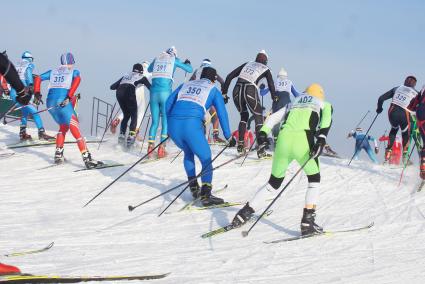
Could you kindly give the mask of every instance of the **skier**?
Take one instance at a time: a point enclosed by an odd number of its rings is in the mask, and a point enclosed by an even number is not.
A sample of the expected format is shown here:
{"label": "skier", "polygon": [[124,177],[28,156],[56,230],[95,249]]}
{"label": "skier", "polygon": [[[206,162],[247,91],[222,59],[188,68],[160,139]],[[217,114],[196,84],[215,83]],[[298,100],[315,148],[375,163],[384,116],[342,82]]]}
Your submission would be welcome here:
{"label": "skier", "polygon": [[[249,129],[245,132],[244,143],[245,143],[244,146],[246,149],[249,149],[254,142],[254,136],[250,130]],[[234,130],[236,131],[233,131],[232,135],[236,140],[237,142],[239,139],[239,134],[238,130]]]}
{"label": "skier", "polygon": [[[402,151],[401,152],[402,144],[400,136],[397,135],[394,141],[393,146],[391,149],[391,154],[389,160],[389,164],[395,165],[399,165],[400,163]],[[389,141],[389,136],[384,136],[384,135],[379,138],[379,140],[380,142],[385,141]]]}
{"label": "skier", "polygon": [[[209,108],[209,113],[211,118],[210,120],[213,126],[213,142],[216,143],[225,143],[225,141],[219,137],[219,121],[216,114],[216,109],[212,105],[210,109]],[[211,60],[209,59],[203,59],[203,60],[199,68],[195,70],[189,80],[195,80],[200,79],[200,76],[204,67],[211,67]],[[217,75],[217,80],[220,84],[222,87],[224,83],[224,81],[222,78],[218,73]],[[228,101],[228,96],[224,97],[224,101],[226,105]]]}
{"label": "skier", "polygon": [[[141,86],[136,88],[136,96],[138,112],[137,113],[137,118],[136,139],[139,138],[139,128],[141,125],[142,119],[145,113],[148,99],[146,98],[143,85],[139,85]],[[123,119],[125,117],[124,116],[121,110],[116,118],[112,121],[110,128],[111,134],[115,134],[117,126],[118,126]],[[149,62],[145,61],[144,60],[142,64],[143,68],[143,74],[148,80],[151,76],[151,72],[150,74],[147,70],[149,66]]]}
{"label": "skier", "polygon": [[[184,151],[184,165],[188,179],[191,181],[189,185],[192,195],[195,199],[199,197],[203,206],[215,205],[224,203],[223,199],[216,197],[211,194],[212,188],[212,178],[211,151],[204,135],[203,119],[207,109],[214,105],[217,111],[217,115],[224,134],[229,143],[235,145],[236,141],[232,138],[229,126],[228,117],[223,98],[221,93],[214,84],[217,74],[215,69],[211,67],[205,67],[202,72],[199,80],[190,81],[179,86],[171,95],[168,99],[166,105],[167,113],[169,124],[169,135],[176,145]],[[196,173],[194,155],[196,155],[202,164],[202,172],[204,173],[201,178],[202,184],[201,190],[196,179]]]}
{"label": "skier", "polygon": [[408,159],[408,152],[410,133],[410,125],[411,117],[410,113],[412,109],[411,103],[417,95],[417,91],[413,88],[416,86],[417,79],[413,76],[407,76],[403,85],[394,88],[379,97],[376,111],[379,115],[383,110],[382,105],[385,100],[392,99],[390,107],[388,111],[389,122],[390,122],[392,128],[389,134],[390,140],[385,152],[385,163],[388,162],[391,155],[391,150],[397,133],[399,128],[401,129],[403,145],[403,164],[406,164]]}
{"label": "skier", "polygon": [[[363,129],[359,127],[357,127],[355,131],[351,131],[348,135],[347,138],[353,137],[355,140],[354,158],[356,161],[361,150],[365,150],[369,157],[375,164],[379,163],[377,159],[375,154],[378,154],[379,150],[376,139],[368,134],[366,138],[364,132],[363,134]],[[374,149],[374,153],[369,143],[369,141],[373,141],[375,147]]]}
{"label": "skier", "polygon": [[[318,84],[314,83],[309,86],[302,95],[297,98],[293,104],[288,106],[269,116],[261,130],[259,135],[260,143],[264,143],[268,133],[270,133],[274,125],[284,119],[278,138],[272,165],[272,172],[267,185],[267,190],[262,190],[251,203],[255,207],[267,200],[270,192],[279,189],[285,177],[286,170],[291,162],[295,159],[300,165],[304,165],[303,169],[307,176],[309,182],[305,198],[305,205],[300,226],[302,235],[314,234],[323,232],[323,228],[315,223],[316,210],[316,206],[319,195],[320,181],[320,170],[318,158],[326,144],[326,140],[332,121],[332,108],[331,104],[325,101],[325,96],[322,87]],[[254,212],[254,209],[247,203],[235,216],[232,223],[236,227],[240,226],[249,220]],[[287,107],[290,111],[285,115]]]}
{"label": "skier", "polygon": [[[192,73],[193,70],[189,60],[187,58],[183,63],[177,56],[177,50],[173,45],[153,60],[148,69],[148,71],[152,73],[152,86],[150,94],[150,106],[152,122],[149,133],[148,148],[149,158],[153,157],[152,149],[154,148],[155,141],[160,115],[161,114],[162,125],[161,136],[161,141],[167,138],[167,116],[165,106],[166,100],[171,93],[174,73],[177,67],[188,73]],[[165,148],[165,144],[158,147],[158,158],[162,158],[166,156]]]}
{"label": "skier", "polygon": [[75,60],[73,54],[68,52],[61,55],[61,65],[40,75],[35,81],[35,96],[41,98],[40,87],[42,81],[49,80],[49,87],[46,102],[48,108],[52,108],[49,111],[56,123],[59,124],[60,128],[56,138],[56,149],[54,159],[57,164],[64,162],[63,150],[65,137],[68,130],[70,130],[73,137],[77,140],[77,144],[85,164],[86,168],[94,168],[103,164],[102,162],[92,159],[90,152],[88,151],[86,143],[80,132],[79,122],[71,102],[73,99],[75,92],[79,85],[81,80],[79,70],[74,69]]}
{"label": "skier", "polygon": [[[37,112],[35,105],[37,106],[42,102],[40,97],[35,96],[33,101],[34,105],[29,104],[21,109],[22,114],[21,121],[19,136],[21,141],[30,140],[32,139],[31,135],[27,134],[26,130],[27,126],[28,116],[32,116],[36,125],[38,129],[38,136],[40,140],[50,140],[54,139],[54,137],[47,135],[45,129],[44,129],[42,120],[40,116]],[[34,59],[32,54],[28,51],[24,51],[21,57],[22,58],[15,66],[19,76],[23,84],[31,90],[33,89],[34,82],[33,71],[35,67],[33,63]],[[17,94],[16,90],[12,88],[10,91],[10,96],[12,100],[16,103],[16,98]],[[17,107],[23,106],[18,103],[16,106]]]}
{"label": "skier", "polygon": [[138,63],[133,65],[132,72],[123,76],[110,87],[111,90],[116,90],[116,96],[121,109],[123,113],[123,118],[121,122],[120,133],[118,139],[119,144],[123,144],[125,140],[125,136],[129,119],[132,119],[129,127],[129,134],[127,138],[127,146],[128,148],[134,145],[136,137],[136,131],[138,119],[138,105],[136,95],[136,90],[137,86],[143,84],[150,90],[151,84],[143,74],[143,68],[142,64]]}
{"label": "skier", "polygon": [[32,95],[28,87],[26,87],[20,79],[19,75],[15,67],[9,60],[5,51],[0,54],[0,73],[17,93],[17,97],[16,98],[17,102],[23,105],[27,105],[31,99]]}
{"label": "skier", "polygon": [[[258,140],[259,131],[263,125],[264,119],[262,111],[262,106],[260,102],[258,89],[257,85],[261,79],[265,77],[273,100],[277,100],[275,96],[275,91],[274,82],[270,70],[267,66],[268,61],[268,57],[265,51],[261,50],[256,57],[255,62],[248,62],[243,64],[231,72],[226,78],[225,84],[222,88],[223,94],[227,96],[228,89],[231,82],[235,77],[239,77],[233,90],[233,98],[236,108],[240,112],[239,135],[239,139],[237,148],[239,153],[245,153],[244,141],[244,137],[249,116],[248,108],[255,117],[255,124],[256,136]],[[264,148],[257,148],[257,156],[260,158],[268,156]]]}
{"label": "skier", "polygon": [[[413,108],[412,109],[416,111],[417,125],[418,128],[423,142],[424,140],[425,142],[425,84],[422,89],[419,93],[414,100],[412,104]],[[422,146],[421,152],[420,159],[421,157],[420,164],[420,176],[424,181],[425,179],[425,150]]]}
{"label": "skier", "polygon": [[0,264],[0,276],[3,275],[17,275],[21,274],[21,273],[20,269],[14,266],[1,263]]}

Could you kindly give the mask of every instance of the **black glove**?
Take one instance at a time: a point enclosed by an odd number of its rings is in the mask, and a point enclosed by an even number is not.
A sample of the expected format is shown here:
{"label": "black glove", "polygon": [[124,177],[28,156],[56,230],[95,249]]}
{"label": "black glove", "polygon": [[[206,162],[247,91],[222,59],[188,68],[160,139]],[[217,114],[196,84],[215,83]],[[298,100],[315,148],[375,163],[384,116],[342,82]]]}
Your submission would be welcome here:
{"label": "black glove", "polygon": [[377,147],[375,147],[375,153],[378,154],[379,152],[379,148]]}
{"label": "black glove", "polygon": [[228,98],[227,94],[223,94],[223,99],[225,104],[227,104],[229,100],[229,96]]}
{"label": "black glove", "polygon": [[322,153],[323,149],[326,144],[326,142],[325,138],[319,136],[316,141],[316,142],[313,146],[313,147],[310,152],[310,156],[313,158],[317,158]]}
{"label": "black glove", "polygon": [[187,58],[184,62],[184,64],[191,64],[190,60],[188,59]]}
{"label": "black glove", "polygon": [[30,92],[29,91],[28,87],[25,87],[24,91],[18,94],[16,99],[17,101],[18,102],[23,105],[28,105],[28,104],[30,101],[32,96]]}
{"label": "black glove", "polygon": [[79,100],[81,99],[81,94],[79,93],[76,94],[76,99]]}
{"label": "black glove", "polygon": [[261,83],[263,84],[260,84],[259,88],[262,89],[266,88],[265,87],[265,84]]}
{"label": "black glove", "polygon": [[379,115],[383,110],[382,106],[378,106],[376,110],[376,111]]}
{"label": "black glove", "polygon": [[34,98],[33,103],[38,106],[40,103],[43,104],[44,104],[43,100],[41,99],[42,97],[41,93],[38,92],[34,94]]}
{"label": "black glove", "polygon": [[62,101],[59,105],[61,107],[65,107],[69,102],[70,100],[68,96],[66,99]]}
{"label": "black glove", "polygon": [[235,147],[237,142],[235,138],[236,137],[231,136],[227,141],[228,141],[228,147]]}

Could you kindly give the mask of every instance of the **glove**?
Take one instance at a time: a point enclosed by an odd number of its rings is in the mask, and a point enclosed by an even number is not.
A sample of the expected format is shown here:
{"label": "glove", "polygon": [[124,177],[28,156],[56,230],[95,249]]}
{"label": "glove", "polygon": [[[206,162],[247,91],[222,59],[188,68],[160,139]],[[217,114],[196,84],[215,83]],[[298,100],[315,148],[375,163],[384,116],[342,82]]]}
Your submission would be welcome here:
{"label": "glove", "polygon": [[260,84],[259,88],[262,89],[266,88],[265,87],[265,84],[261,83],[263,84]]}
{"label": "glove", "polygon": [[378,106],[376,110],[376,111],[379,115],[383,110],[382,106]]}
{"label": "glove", "polygon": [[66,99],[62,101],[59,105],[61,107],[65,107],[69,102],[70,100],[68,96]]}
{"label": "glove", "polygon": [[375,147],[375,153],[378,154],[379,152],[379,148],[377,147]]}
{"label": "glove", "polygon": [[225,104],[227,104],[229,100],[229,96],[228,98],[227,94],[223,94],[223,99]]}
{"label": "glove", "polygon": [[267,134],[263,131],[260,131],[258,136],[257,141],[259,146],[268,146],[268,138]]}
{"label": "glove", "polygon": [[313,158],[317,158],[322,153],[323,149],[326,144],[326,142],[325,138],[319,136],[316,141],[316,142],[313,146],[313,147],[310,152],[310,156]]}
{"label": "glove", "polygon": [[79,93],[75,95],[77,100],[80,100],[81,98],[81,94]]}
{"label": "glove", "polygon": [[17,101],[18,102],[23,105],[28,105],[28,104],[30,101],[32,96],[30,92],[28,87],[25,87],[24,91],[18,94],[16,99]]}
{"label": "glove", "polygon": [[190,60],[188,59],[187,58],[184,62],[184,64],[191,64]]}
{"label": "glove", "polygon": [[231,136],[227,141],[228,141],[228,147],[235,147],[237,142],[235,138],[236,137]]}
{"label": "glove", "polygon": [[34,94],[34,98],[33,103],[38,106],[40,103],[43,104],[44,104],[44,103],[41,98],[42,98],[42,97],[41,93],[38,92]]}

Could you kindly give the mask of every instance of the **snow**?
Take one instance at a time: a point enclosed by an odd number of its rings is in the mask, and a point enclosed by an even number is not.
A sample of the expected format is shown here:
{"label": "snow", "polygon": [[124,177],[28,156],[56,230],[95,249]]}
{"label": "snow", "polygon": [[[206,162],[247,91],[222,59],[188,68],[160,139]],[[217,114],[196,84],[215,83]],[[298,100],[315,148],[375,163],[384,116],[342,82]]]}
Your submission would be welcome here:
{"label": "snow", "polygon": [[[360,232],[318,237],[286,243],[266,244],[262,242],[298,234],[307,183],[305,175],[301,174],[274,205],[272,214],[257,224],[248,237],[242,238],[240,229],[206,239],[199,238],[202,234],[230,222],[240,206],[212,210],[177,212],[191,197],[188,191],[169,208],[168,213],[158,218],[158,214],[181,190],[177,190],[129,212],[128,205],[135,205],[186,180],[182,164],[182,154],[171,164],[170,159],[138,165],[84,209],[84,204],[139,158],[138,151],[124,154],[112,138],[98,149],[95,144],[88,145],[94,158],[126,163],[126,166],[93,171],[72,172],[84,166],[76,144],[65,145],[65,155],[69,164],[38,171],[52,162],[54,146],[48,146],[16,149],[14,156],[1,159],[0,222],[0,255],[18,251],[41,248],[54,241],[54,247],[45,252],[17,257],[1,257],[0,261],[20,267],[23,272],[44,275],[137,275],[172,272],[169,276],[161,280],[144,281],[144,283],[306,283],[424,283],[423,268],[425,264],[425,205],[424,192],[415,192],[419,181],[417,166],[407,168],[401,187],[397,186],[401,169],[393,169],[363,161],[354,161],[349,168],[347,159],[321,158],[322,174],[322,187],[316,221],[329,230],[362,226],[374,221],[375,227]],[[217,195],[228,201],[248,201],[268,179],[272,161],[250,162],[251,156],[242,168],[234,162],[215,171],[213,185],[217,189],[228,183],[228,188]],[[17,128],[10,126],[0,126],[0,140],[5,144],[16,143]],[[229,148],[213,165],[218,165],[233,157],[237,150]],[[289,179],[299,167],[293,163],[287,175]],[[219,152],[220,147],[212,145],[213,155]],[[170,145],[167,150],[174,153],[178,150]]]}

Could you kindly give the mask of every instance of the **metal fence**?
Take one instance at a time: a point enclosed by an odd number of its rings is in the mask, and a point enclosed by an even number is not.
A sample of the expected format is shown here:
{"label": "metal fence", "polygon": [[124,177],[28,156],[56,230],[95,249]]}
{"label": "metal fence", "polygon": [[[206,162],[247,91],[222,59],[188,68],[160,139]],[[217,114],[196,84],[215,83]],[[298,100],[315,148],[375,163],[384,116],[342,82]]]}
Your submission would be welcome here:
{"label": "metal fence", "polygon": [[108,121],[111,116],[111,112],[113,111],[113,105],[107,102],[96,97],[93,97],[92,110],[91,131],[91,135],[94,136],[98,136],[99,133],[102,134],[108,126]]}

